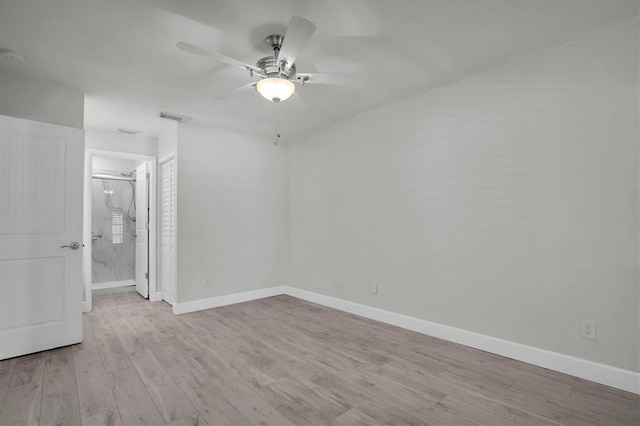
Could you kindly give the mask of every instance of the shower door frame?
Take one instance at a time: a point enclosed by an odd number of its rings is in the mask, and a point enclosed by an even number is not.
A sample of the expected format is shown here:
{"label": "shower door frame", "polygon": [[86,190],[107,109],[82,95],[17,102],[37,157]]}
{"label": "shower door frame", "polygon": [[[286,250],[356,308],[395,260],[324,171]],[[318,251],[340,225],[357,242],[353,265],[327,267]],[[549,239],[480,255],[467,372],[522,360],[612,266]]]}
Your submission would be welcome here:
{"label": "shower door frame", "polygon": [[147,162],[149,174],[148,197],[149,216],[148,243],[149,301],[162,301],[162,293],[157,291],[156,278],[157,256],[157,180],[157,157],[155,156],[88,148],[85,152],[84,212],[84,217],[83,221],[84,231],[83,267],[85,293],[83,302],[84,312],[90,312],[92,308],[92,262],[92,241],[91,237],[92,223],[92,194],[91,189],[93,161],[93,156],[107,157],[143,161]]}

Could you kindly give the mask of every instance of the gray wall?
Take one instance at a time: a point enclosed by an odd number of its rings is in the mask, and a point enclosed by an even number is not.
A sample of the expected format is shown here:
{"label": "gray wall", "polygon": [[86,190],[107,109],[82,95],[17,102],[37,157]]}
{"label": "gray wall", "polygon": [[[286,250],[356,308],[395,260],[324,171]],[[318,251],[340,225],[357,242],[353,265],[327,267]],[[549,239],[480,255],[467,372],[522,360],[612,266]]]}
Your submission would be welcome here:
{"label": "gray wall", "polygon": [[[467,330],[636,371],[639,367],[638,174],[638,23],[602,33],[399,103],[384,106],[313,134],[289,147],[290,257],[287,283],[292,286]],[[579,338],[580,320],[597,320],[598,340]],[[369,294],[370,282],[378,282],[379,294]]]}
{"label": "gray wall", "polygon": [[285,159],[283,145],[275,146],[270,139],[216,131],[190,124],[178,126],[177,187],[177,274],[178,278],[177,299],[179,303],[200,299],[281,285],[285,283],[286,244],[285,239]]}
{"label": "gray wall", "polygon": [[87,129],[85,136],[85,146],[89,149],[97,149],[134,154],[156,156],[158,149],[158,138],[154,136],[145,134],[127,134],[119,132],[115,129],[111,131],[107,130]]}
{"label": "gray wall", "polygon": [[13,74],[5,71],[0,71],[0,115],[10,116],[48,123],[78,128],[83,128],[84,114],[84,93],[72,90],[47,82]]}

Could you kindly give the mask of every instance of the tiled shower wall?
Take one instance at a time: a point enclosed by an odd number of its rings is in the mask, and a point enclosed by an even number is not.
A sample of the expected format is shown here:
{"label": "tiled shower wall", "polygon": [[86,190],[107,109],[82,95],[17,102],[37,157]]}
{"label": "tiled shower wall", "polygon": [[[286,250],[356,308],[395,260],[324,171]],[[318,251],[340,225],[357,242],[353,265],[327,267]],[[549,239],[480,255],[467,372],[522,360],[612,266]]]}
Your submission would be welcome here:
{"label": "tiled shower wall", "polygon": [[[92,284],[129,280],[135,279],[135,222],[130,219],[129,215],[135,218],[135,209],[132,204],[130,211],[129,208],[133,192],[131,184],[127,181],[92,179],[92,236],[101,235],[96,239],[92,240]],[[94,173],[119,175],[122,171],[104,170],[94,170]],[[121,214],[122,220],[122,238],[120,243],[118,236],[118,220]],[[114,239],[114,229],[116,234]]]}

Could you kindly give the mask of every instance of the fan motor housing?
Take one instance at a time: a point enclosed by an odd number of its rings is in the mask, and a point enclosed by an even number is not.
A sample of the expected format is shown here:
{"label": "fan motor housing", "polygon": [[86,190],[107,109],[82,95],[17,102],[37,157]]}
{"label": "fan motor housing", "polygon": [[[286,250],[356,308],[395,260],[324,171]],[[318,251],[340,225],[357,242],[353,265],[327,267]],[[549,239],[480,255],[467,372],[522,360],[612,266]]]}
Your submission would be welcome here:
{"label": "fan motor housing", "polygon": [[270,56],[260,59],[255,65],[262,70],[264,74],[270,77],[279,77],[289,79],[295,77],[296,70],[295,63],[287,69],[283,69],[279,66],[278,61],[274,56]]}

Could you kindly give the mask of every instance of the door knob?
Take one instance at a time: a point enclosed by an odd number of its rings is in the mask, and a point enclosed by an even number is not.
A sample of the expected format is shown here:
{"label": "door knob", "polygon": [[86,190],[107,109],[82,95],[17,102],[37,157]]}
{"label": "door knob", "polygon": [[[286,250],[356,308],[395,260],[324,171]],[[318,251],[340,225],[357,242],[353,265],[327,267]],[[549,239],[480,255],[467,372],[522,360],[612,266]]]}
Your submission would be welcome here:
{"label": "door knob", "polygon": [[64,245],[60,247],[63,248],[71,248],[73,250],[77,250],[80,246],[81,245],[77,242],[73,242],[68,245]]}

